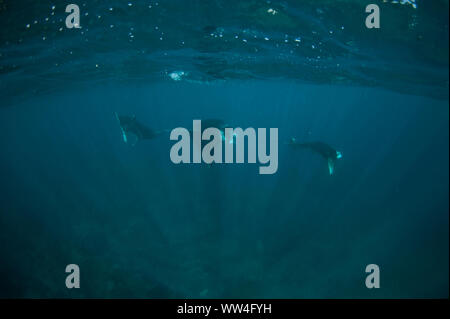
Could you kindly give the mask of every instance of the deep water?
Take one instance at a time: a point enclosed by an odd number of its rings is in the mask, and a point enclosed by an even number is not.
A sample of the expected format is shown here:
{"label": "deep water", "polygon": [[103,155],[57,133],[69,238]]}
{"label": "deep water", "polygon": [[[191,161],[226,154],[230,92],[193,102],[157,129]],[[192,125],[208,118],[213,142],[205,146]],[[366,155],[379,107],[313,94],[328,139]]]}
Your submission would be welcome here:
{"label": "deep water", "polygon": [[[74,1],[80,7],[80,28],[66,28],[65,4],[55,0],[0,0],[0,298],[323,298],[449,298],[449,0],[370,0],[380,7],[380,29],[367,29],[365,24],[367,3],[360,0],[102,0]],[[194,119],[221,119],[232,127],[279,128],[278,172],[272,175],[259,175],[259,164],[173,164],[169,155],[172,144],[168,132],[155,139],[139,141],[135,146],[124,143],[115,112],[124,116],[136,115],[137,121],[157,131],[191,126]],[[293,136],[300,142],[324,142],[344,154],[330,177],[325,159],[307,150],[297,150],[286,144]],[[80,265],[81,289],[66,289],[67,264]],[[379,265],[381,289],[366,289],[366,265]]]}
{"label": "deep water", "polygon": [[[296,84],[291,81],[246,81],[235,80],[212,84],[173,82],[125,85],[111,82],[89,88],[75,86],[70,89],[25,100],[12,107],[0,108],[0,243],[0,297],[83,297],[220,298],[224,297],[281,298],[371,298],[448,297],[449,241],[449,116],[448,101],[401,94],[374,88]],[[175,165],[169,160],[171,142],[168,136],[141,142],[133,147],[123,142],[114,111],[125,114],[135,114],[140,121],[155,129],[190,128],[193,119],[221,118],[234,127],[279,127],[279,169],[275,175],[259,175],[257,164]],[[329,176],[325,160],[312,153],[292,150],[285,143],[293,136],[305,141],[323,140],[343,152],[334,176]],[[68,290],[65,286],[65,266],[72,263],[79,264],[81,272],[81,289]],[[365,266],[372,263],[380,265],[382,288],[369,290],[365,286]]]}

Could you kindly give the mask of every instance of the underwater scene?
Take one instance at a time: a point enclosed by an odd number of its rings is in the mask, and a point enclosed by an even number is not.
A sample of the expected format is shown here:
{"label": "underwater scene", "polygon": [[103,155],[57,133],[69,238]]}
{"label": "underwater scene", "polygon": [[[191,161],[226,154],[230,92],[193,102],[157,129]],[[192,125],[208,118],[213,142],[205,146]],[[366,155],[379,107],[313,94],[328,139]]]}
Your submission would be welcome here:
{"label": "underwater scene", "polygon": [[73,0],[0,0],[0,298],[308,298],[449,298],[449,0]]}

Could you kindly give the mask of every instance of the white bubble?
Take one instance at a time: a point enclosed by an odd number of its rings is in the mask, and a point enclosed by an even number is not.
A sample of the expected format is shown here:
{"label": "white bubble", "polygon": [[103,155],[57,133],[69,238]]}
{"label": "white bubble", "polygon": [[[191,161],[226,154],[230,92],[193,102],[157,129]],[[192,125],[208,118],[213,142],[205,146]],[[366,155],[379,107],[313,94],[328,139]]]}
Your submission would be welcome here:
{"label": "white bubble", "polygon": [[186,75],[188,74],[183,71],[174,71],[168,74],[171,79],[175,81],[179,81]]}

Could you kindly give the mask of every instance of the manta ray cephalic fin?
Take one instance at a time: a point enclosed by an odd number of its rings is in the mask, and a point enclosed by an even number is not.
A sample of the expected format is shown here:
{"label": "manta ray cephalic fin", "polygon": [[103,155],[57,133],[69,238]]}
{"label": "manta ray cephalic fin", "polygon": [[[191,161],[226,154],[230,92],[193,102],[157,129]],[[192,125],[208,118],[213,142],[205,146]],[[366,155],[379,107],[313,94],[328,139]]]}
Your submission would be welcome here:
{"label": "manta ray cephalic fin", "polygon": [[332,175],[333,175],[334,171],[335,162],[334,161],[332,158],[328,158],[328,164],[329,174]]}
{"label": "manta ray cephalic fin", "polygon": [[128,140],[127,135],[122,126],[118,115],[117,112],[114,112],[115,116],[119,123],[119,126],[121,130],[123,141],[126,143],[128,143]]}

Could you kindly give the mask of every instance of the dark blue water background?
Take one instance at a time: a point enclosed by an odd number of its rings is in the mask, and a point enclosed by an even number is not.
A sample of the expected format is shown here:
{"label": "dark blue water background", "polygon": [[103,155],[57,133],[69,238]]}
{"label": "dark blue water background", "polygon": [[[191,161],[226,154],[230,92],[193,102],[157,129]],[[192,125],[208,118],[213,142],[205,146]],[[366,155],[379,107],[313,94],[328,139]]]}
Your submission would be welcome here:
{"label": "dark blue water background", "polygon": [[[365,28],[365,2],[357,0],[215,1],[80,1],[82,29],[65,29],[66,14],[60,1],[0,1],[0,297],[253,298],[371,298],[448,297],[449,241],[449,214],[448,0],[408,1],[417,5],[377,1],[381,11],[381,29]],[[258,175],[258,164],[174,165],[168,156],[172,143],[167,135],[133,145],[124,144],[115,114],[135,115],[139,121],[156,130],[191,127],[194,119],[221,118],[232,127],[279,128],[279,168],[275,175]],[[312,152],[291,149],[285,143],[292,137],[305,142],[322,141],[343,152],[333,177],[328,174],[326,161]],[[74,263],[81,267],[81,289],[65,288],[65,266]],[[382,288],[369,290],[365,285],[367,264],[379,264]]]}

